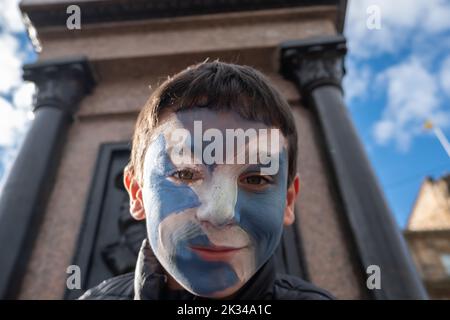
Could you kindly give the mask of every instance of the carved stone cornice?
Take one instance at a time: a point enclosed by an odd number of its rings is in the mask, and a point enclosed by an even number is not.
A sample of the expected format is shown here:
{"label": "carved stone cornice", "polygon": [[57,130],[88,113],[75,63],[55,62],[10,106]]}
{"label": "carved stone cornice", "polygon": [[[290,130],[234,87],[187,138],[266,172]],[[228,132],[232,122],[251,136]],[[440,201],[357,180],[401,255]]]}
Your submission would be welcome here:
{"label": "carved stone cornice", "polygon": [[341,81],[345,72],[343,58],[347,52],[346,41],[342,35],[335,36],[302,40],[289,41],[282,44],[280,53],[281,63],[281,72],[284,77],[294,82],[298,87],[301,93],[302,97],[308,96],[315,87],[322,85],[329,84],[337,86],[341,89]]}
{"label": "carved stone cornice", "polygon": [[[168,18],[223,13],[261,10],[309,6],[317,6],[321,5],[332,6],[336,6],[339,11],[339,15],[344,15],[346,5],[339,0],[247,0],[245,1],[229,0],[120,0],[93,0],[75,3],[80,7],[82,14],[82,23],[88,24],[109,22],[132,21],[164,18]],[[69,1],[54,1],[50,3],[40,4],[30,0],[25,0],[21,2],[20,8],[23,12],[28,15],[31,21],[36,28],[45,27],[61,27],[66,25],[67,14],[66,9],[69,4],[76,4]]]}
{"label": "carved stone cornice", "polygon": [[72,115],[76,112],[79,102],[86,94],[90,93],[95,85],[94,74],[86,58],[76,58],[72,59],[56,60],[40,62],[24,66],[24,72],[23,76],[24,80],[31,81],[35,83],[37,87],[37,94],[35,98],[34,111],[42,107],[52,107],[57,108]]}

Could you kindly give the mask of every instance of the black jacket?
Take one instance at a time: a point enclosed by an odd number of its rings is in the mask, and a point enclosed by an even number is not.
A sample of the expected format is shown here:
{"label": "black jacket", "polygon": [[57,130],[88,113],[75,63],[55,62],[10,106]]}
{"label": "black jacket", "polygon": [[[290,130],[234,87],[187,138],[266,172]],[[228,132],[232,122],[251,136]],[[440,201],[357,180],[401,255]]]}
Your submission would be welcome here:
{"label": "black jacket", "polygon": [[[168,290],[166,285],[167,279],[161,266],[153,254],[148,244],[148,240],[144,240],[138,258],[135,272],[122,275],[106,280],[97,286],[85,292],[79,299],[108,299],[113,300],[117,299],[122,300],[168,300],[172,299],[183,300],[205,299],[194,295],[184,290]],[[322,300],[335,299],[332,295],[297,277],[287,275],[275,274],[274,262],[272,258],[240,289],[234,297],[237,300]]]}

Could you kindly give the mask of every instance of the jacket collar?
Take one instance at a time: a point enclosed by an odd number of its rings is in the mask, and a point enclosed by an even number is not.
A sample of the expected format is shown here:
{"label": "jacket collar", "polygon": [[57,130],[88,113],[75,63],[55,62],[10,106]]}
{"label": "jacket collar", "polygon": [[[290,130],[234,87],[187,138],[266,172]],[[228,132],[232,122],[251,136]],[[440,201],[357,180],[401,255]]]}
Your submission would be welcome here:
{"label": "jacket collar", "polygon": [[[136,265],[134,283],[134,300],[163,300],[172,299],[183,300],[206,299],[194,295],[185,290],[169,290],[167,284],[167,277],[163,268],[154,255],[150,247],[147,238],[142,244]],[[233,297],[233,299],[240,300],[245,300],[266,299],[272,297],[273,293],[273,286],[275,279],[275,269],[273,257],[257,271],[257,272]]]}

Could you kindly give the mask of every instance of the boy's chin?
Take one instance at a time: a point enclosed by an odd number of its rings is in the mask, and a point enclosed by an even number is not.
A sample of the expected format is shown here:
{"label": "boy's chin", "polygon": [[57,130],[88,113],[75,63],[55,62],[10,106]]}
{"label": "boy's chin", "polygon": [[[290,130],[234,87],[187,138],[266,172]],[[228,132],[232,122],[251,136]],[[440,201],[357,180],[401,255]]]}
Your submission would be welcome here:
{"label": "boy's chin", "polygon": [[223,290],[208,294],[203,294],[199,292],[192,292],[191,290],[187,289],[189,291],[194,295],[206,298],[217,299],[233,299],[233,298],[238,291],[245,285],[245,282],[238,281],[235,285],[234,285],[230,287]]}
{"label": "boy's chin", "polygon": [[165,275],[168,277],[168,284],[170,289],[175,290],[185,290],[189,292],[194,295],[205,298],[214,299],[232,299],[239,290],[246,284],[249,279],[243,281],[243,279],[239,280],[233,285],[224,289],[218,291],[212,292],[204,287],[208,292],[203,291],[203,292],[194,289],[195,286],[191,284],[187,285],[182,283],[178,281],[168,272],[164,270]]}

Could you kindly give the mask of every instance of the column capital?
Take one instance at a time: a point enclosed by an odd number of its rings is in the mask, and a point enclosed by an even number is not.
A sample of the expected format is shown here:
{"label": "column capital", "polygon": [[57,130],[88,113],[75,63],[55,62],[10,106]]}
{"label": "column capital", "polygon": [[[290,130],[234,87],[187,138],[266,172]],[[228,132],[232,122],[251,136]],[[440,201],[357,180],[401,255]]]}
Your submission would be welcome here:
{"label": "column capital", "polygon": [[25,65],[23,68],[24,71],[23,76],[24,80],[35,82],[37,89],[36,99],[33,112],[42,107],[53,107],[72,115],[77,111],[79,101],[87,94],[91,92],[95,85],[95,79],[93,71],[86,57],[78,57],[74,58],[42,61],[32,64]]}
{"label": "column capital", "polygon": [[334,85],[341,88],[341,81],[345,72],[343,58],[347,51],[345,36],[340,35],[325,37],[320,37],[302,40],[296,40],[284,42],[280,46],[280,57],[281,73],[285,78],[294,82],[298,87],[303,97],[308,96],[315,87],[322,85]]}

